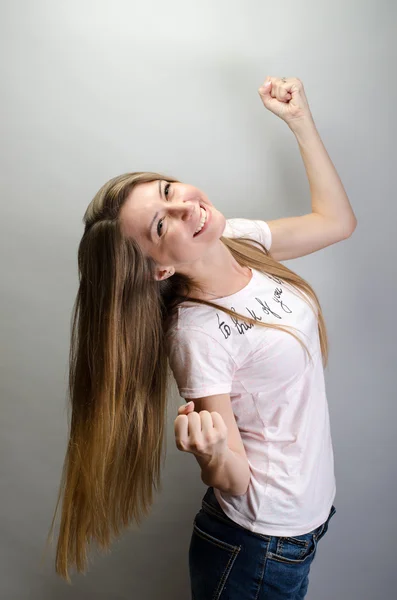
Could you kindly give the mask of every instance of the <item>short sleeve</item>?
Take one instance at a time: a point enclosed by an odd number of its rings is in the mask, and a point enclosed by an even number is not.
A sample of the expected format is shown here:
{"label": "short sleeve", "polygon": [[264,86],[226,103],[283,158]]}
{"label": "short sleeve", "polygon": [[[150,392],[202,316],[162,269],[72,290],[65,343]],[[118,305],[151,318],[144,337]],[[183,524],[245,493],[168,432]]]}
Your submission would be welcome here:
{"label": "short sleeve", "polygon": [[268,250],[270,250],[272,239],[271,231],[269,226],[266,221],[260,220],[255,220],[240,218],[227,219],[225,229],[223,233],[223,237],[242,237],[240,236],[248,237],[255,241],[259,241]]}
{"label": "short sleeve", "polygon": [[167,350],[170,366],[176,381],[180,395],[184,398],[194,399],[205,396],[231,392],[236,365],[232,357],[222,344],[200,329],[188,327],[171,330],[167,337]]}

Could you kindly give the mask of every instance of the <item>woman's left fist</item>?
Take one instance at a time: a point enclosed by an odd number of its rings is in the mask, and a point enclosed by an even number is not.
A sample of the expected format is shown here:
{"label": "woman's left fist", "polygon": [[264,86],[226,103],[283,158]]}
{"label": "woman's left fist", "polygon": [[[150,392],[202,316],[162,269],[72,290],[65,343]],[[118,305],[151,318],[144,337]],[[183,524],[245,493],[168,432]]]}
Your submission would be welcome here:
{"label": "woman's left fist", "polygon": [[313,121],[313,119],[306,97],[302,82],[297,78],[288,78],[284,79],[268,76],[258,91],[265,107],[286,122],[291,128],[296,124],[302,121]]}

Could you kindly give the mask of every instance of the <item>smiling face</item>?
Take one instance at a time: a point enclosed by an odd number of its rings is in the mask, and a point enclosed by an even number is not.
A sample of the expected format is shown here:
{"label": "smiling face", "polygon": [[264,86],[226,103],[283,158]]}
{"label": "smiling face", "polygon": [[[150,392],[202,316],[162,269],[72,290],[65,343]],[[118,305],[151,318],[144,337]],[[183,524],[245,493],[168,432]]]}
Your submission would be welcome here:
{"label": "smiling face", "polygon": [[[214,255],[222,251],[222,243],[220,239],[226,226],[226,219],[211,203],[205,193],[193,186],[177,182],[168,182],[164,180],[157,180],[152,182],[140,184],[133,189],[120,211],[120,219],[124,235],[133,237],[138,243],[145,254],[152,257],[158,266],[156,279],[164,279],[176,271],[194,276],[209,268]],[[201,206],[206,210],[206,221],[202,230],[198,235],[194,235],[202,218]]]}

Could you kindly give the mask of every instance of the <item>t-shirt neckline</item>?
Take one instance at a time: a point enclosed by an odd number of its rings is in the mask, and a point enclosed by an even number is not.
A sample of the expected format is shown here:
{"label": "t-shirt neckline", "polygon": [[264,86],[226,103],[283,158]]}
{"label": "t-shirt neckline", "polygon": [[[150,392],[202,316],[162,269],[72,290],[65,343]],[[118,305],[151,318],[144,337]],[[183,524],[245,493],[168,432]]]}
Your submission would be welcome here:
{"label": "t-shirt neckline", "polygon": [[255,270],[248,266],[251,272],[251,277],[248,283],[242,288],[238,291],[233,294],[221,297],[214,299],[214,302],[223,301],[228,301],[241,294],[246,293],[251,286],[253,282],[255,274]]}
{"label": "t-shirt neckline", "polygon": [[[251,277],[248,283],[242,288],[238,291],[233,294],[216,298],[209,300],[215,303],[224,301],[227,302],[239,295],[247,292],[249,289],[253,284],[255,277],[255,270],[248,266],[251,272]],[[183,302],[181,303],[183,304],[188,303],[195,304],[194,302],[188,300]]]}

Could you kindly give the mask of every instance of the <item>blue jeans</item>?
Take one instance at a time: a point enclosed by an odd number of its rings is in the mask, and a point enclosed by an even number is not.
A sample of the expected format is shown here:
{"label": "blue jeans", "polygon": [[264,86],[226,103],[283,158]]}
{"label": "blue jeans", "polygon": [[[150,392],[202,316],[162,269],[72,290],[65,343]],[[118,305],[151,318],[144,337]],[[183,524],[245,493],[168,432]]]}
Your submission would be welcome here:
{"label": "blue jeans", "polygon": [[214,494],[213,487],[209,487],[202,501],[202,508],[195,516],[189,550],[189,570],[192,600],[302,600],[307,593],[309,581],[308,577],[311,564],[315,556],[318,542],[327,532],[329,522],[336,510],[333,505],[326,521],[311,532],[293,537],[280,537],[264,535],[252,532],[232,521],[222,510]]}

